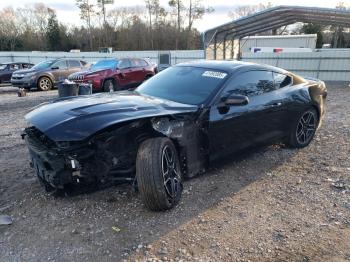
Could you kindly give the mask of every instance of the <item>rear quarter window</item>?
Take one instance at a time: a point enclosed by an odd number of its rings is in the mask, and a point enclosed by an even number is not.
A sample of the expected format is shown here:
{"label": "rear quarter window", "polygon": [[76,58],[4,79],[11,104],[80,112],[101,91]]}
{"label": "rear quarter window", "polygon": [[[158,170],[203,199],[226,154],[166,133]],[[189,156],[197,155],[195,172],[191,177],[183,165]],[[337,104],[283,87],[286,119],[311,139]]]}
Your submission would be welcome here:
{"label": "rear quarter window", "polygon": [[256,71],[252,71],[244,72],[230,79],[227,85],[222,94],[222,96],[226,97],[232,94],[243,95],[250,97],[260,95],[265,93],[270,92],[275,90],[273,77],[271,71],[258,70]]}
{"label": "rear quarter window", "polygon": [[69,60],[69,66],[70,68],[79,67],[81,66],[79,61],[77,60]]}
{"label": "rear quarter window", "polygon": [[275,86],[276,89],[282,88],[287,86],[292,85],[292,83],[293,81],[291,76],[274,72],[273,74],[274,78]]}
{"label": "rear quarter window", "polygon": [[145,60],[139,59],[139,63],[141,67],[145,67],[149,65],[148,64]]}

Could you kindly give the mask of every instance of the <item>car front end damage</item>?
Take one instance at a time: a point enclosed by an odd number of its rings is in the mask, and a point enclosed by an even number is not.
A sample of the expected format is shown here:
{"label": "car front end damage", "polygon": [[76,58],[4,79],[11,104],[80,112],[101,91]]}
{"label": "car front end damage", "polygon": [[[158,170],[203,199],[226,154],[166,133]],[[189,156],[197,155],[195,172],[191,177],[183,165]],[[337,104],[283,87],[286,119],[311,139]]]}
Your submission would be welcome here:
{"label": "car front end damage", "polygon": [[147,139],[157,137],[169,137],[177,147],[183,176],[191,177],[204,171],[208,163],[208,147],[205,121],[195,122],[196,114],[182,114],[177,115],[148,118],[130,122],[111,127],[82,141],[58,142],[52,140],[34,126],[29,127],[25,129],[22,136],[25,140],[29,150],[31,161],[31,165],[35,170],[40,181],[47,191],[58,189],[64,189],[66,185],[92,185],[96,186],[116,181],[124,181],[135,182],[135,162],[139,145]]}
{"label": "car front end damage", "polygon": [[[82,167],[80,163],[84,158],[88,158],[89,154],[93,154],[93,151],[87,147],[77,148],[66,150],[60,147],[55,142],[51,140],[35,127],[27,127],[22,135],[25,140],[28,147],[31,160],[31,165],[35,170],[40,181],[49,192],[52,188],[63,189],[65,184],[79,183],[82,171]],[[84,155],[79,153],[84,151]]]}

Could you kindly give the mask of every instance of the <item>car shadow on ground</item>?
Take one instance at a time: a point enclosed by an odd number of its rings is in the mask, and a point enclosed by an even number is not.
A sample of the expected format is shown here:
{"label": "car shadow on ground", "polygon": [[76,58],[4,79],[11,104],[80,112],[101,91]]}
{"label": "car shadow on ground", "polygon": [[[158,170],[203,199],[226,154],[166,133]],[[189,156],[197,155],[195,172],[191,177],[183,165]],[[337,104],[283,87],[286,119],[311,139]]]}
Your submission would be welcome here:
{"label": "car shadow on ground", "polygon": [[[226,157],[213,163],[207,172],[194,178],[185,181],[183,196],[179,205],[173,209],[165,212],[150,212],[142,204],[139,194],[135,192],[130,184],[126,184],[109,187],[105,189],[68,197],[49,198],[49,201],[57,201],[59,206],[74,203],[74,209],[86,210],[86,214],[80,217],[82,222],[81,228],[85,224],[97,223],[94,227],[106,230],[104,238],[110,240],[104,247],[110,251],[114,258],[120,259],[133,253],[140,242],[144,245],[155,241],[185,223],[197,217],[208,209],[219,204],[227,197],[232,197],[241,190],[268,174],[293,157],[297,150],[286,149],[281,145],[267,145],[247,149]],[[96,211],[95,206],[99,206],[101,218],[96,221],[90,219],[91,213]],[[112,232],[116,226],[120,232]],[[102,219],[105,215],[109,219]]]}

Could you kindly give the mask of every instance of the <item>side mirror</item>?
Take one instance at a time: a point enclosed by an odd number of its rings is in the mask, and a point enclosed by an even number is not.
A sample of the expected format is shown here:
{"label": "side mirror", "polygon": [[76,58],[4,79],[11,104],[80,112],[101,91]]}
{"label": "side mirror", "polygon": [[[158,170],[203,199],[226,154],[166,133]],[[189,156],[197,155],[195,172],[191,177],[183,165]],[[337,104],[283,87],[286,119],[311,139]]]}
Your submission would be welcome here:
{"label": "side mirror", "polygon": [[54,66],[50,68],[53,70],[56,70],[60,68],[58,66]]}
{"label": "side mirror", "polygon": [[224,104],[227,106],[240,106],[247,105],[249,102],[249,98],[247,96],[241,95],[235,95],[233,94],[223,100]]}

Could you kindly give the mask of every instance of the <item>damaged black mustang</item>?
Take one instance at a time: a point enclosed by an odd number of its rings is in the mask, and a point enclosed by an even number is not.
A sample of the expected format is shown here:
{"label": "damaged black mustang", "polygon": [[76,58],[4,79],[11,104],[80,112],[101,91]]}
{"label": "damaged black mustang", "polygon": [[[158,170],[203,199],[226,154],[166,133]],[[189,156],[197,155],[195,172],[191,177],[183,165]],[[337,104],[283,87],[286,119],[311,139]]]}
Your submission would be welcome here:
{"label": "damaged black mustang", "polygon": [[200,61],[180,64],[163,71],[145,82],[135,90],[58,99],[40,106],[25,116],[30,126],[25,129],[23,136],[28,146],[33,166],[41,182],[48,189],[63,189],[70,184],[98,185],[117,180],[131,181],[137,187],[146,206],[152,210],[165,210],[173,207],[179,202],[182,192],[182,183],[184,178],[192,177],[205,171],[211,161],[222,156],[255,144],[282,142],[294,148],[302,148],[309,144],[321,122],[325,110],[324,105],[327,92],[324,82],[315,79],[303,78],[278,68],[249,63],[228,61]]}

